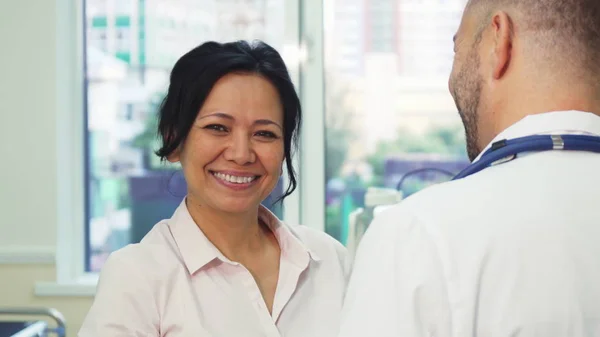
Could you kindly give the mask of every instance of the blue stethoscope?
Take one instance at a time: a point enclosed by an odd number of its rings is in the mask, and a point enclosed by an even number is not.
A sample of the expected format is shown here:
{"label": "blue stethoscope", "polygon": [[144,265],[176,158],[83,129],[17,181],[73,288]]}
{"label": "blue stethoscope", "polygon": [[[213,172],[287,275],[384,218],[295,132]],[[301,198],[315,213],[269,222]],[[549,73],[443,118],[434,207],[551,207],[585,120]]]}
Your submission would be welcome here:
{"label": "blue stethoscope", "polygon": [[516,158],[519,153],[530,152],[536,152],[554,150],[584,151],[589,152],[600,153],[600,137],[596,136],[580,135],[535,135],[507,140],[501,140],[493,143],[489,149],[483,154],[479,160],[471,164],[452,179],[455,180],[463,178],[476,173],[488,167],[510,161]]}

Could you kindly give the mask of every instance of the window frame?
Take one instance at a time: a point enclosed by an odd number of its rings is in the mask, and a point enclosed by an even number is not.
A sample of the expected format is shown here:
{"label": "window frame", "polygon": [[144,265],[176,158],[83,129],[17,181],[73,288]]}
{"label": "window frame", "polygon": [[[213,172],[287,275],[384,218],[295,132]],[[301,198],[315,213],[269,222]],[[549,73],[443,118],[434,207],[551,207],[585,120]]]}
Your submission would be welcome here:
{"label": "window frame", "polygon": [[[56,0],[56,24],[57,52],[56,56],[57,152],[57,205],[56,252],[55,256],[56,278],[55,282],[39,282],[35,284],[35,296],[94,296],[99,273],[86,272],[86,247],[88,240],[87,208],[88,202],[86,167],[88,160],[85,149],[88,145],[87,119],[86,112],[87,96],[85,60],[86,50],[85,0]],[[294,167],[299,176],[297,190],[284,201],[284,221],[291,224],[300,224],[320,230],[325,229],[324,140],[325,135],[324,116],[325,110],[324,103],[323,20],[323,0],[285,0],[286,46],[296,55],[291,60],[286,59],[293,80],[300,95],[303,108],[303,127],[299,139],[299,148],[294,157]]]}
{"label": "window frame", "polygon": [[80,239],[85,235],[85,199],[84,181],[85,164],[84,149],[86,142],[85,131],[82,127],[84,123],[83,106],[85,99],[84,57],[83,38],[85,31],[83,12],[84,3],[80,0],[55,0],[56,8],[56,84],[57,172],[57,217],[55,262],[56,282],[39,282],[35,284],[35,294],[39,296],[78,296],[92,294],[95,287],[95,280],[92,275],[84,275],[85,241]]}
{"label": "window frame", "polygon": [[324,53],[324,0],[300,0],[301,6],[300,16],[301,44],[306,50],[306,61],[302,64],[300,73],[301,77],[299,88],[303,110],[303,130],[301,134],[300,149],[300,195],[301,219],[302,225],[325,231],[325,97],[324,76],[325,72]]}

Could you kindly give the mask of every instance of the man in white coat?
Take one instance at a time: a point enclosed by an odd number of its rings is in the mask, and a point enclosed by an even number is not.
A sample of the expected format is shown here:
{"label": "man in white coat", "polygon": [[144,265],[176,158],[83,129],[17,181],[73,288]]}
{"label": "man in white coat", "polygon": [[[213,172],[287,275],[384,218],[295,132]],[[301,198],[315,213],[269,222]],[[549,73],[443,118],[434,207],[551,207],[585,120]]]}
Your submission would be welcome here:
{"label": "man in white coat", "polygon": [[[600,0],[471,0],[467,5],[455,39],[455,57],[449,85],[466,130],[468,153],[474,165],[490,159],[482,153],[503,148],[512,140],[534,135],[545,136],[522,148],[517,153],[462,178],[425,189],[380,214],[373,222],[360,243],[344,306],[340,337],[392,336],[489,337],[527,336],[554,337],[600,336],[600,158],[598,138],[600,129]],[[575,148],[566,140],[574,135],[585,136],[590,148]],[[542,151],[531,146],[543,138],[553,149]]]}

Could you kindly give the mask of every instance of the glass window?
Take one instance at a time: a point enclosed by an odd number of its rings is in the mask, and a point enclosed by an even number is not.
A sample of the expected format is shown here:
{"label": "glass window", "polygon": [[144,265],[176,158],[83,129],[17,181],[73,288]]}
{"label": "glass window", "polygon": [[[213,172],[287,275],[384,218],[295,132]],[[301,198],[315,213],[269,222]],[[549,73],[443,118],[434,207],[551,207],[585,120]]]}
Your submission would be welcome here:
{"label": "glass window", "polygon": [[118,27],[114,29],[116,33],[115,45],[115,49],[117,53],[130,53],[132,44],[131,41],[131,27]]}
{"label": "glass window", "polygon": [[114,12],[117,16],[122,15],[128,15],[132,12],[133,2],[137,1],[135,0],[125,0],[109,1],[105,0],[102,2],[109,3],[113,8]]}
{"label": "glass window", "polygon": [[[109,253],[130,243],[139,241],[153,225],[162,219],[169,218],[186,193],[185,183],[177,166],[160,163],[152,152],[157,149],[155,133],[157,107],[167,88],[169,73],[174,63],[183,53],[206,40],[262,39],[280,51],[284,48],[285,36],[285,8],[287,0],[129,0],[85,0],[86,12],[85,76],[86,82],[86,221],[86,271],[99,271]],[[281,182],[273,193],[264,203],[282,217],[282,206],[271,204],[284,190]]]}
{"label": "glass window", "polygon": [[[410,1],[402,0],[365,0],[361,11],[345,11],[335,7],[343,6],[343,0],[325,8],[326,42],[325,46],[326,126],[325,173],[326,189],[326,231],[353,250],[373,216],[373,206],[394,202],[410,195],[429,185],[450,179],[452,175],[468,164],[464,142],[463,129],[453,101],[447,89],[447,82],[453,58],[452,36],[458,27],[465,0]],[[345,36],[363,36],[368,47],[356,49],[353,41]],[[342,65],[359,65],[360,72],[346,70]],[[356,54],[343,54],[343,60],[338,50],[358,50]],[[351,26],[347,22],[359,23]]]}

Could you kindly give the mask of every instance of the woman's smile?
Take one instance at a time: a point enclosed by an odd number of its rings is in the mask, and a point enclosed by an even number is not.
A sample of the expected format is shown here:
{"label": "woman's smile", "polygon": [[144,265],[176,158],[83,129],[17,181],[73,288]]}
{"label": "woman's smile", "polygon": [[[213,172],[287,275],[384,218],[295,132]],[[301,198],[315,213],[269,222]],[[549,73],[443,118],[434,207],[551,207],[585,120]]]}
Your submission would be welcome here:
{"label": "woman's smile", "polygon": [[240,172],[224,171],[214,171],[210,170],[211,175],[214,177],[217,182],[224,186],[237,191],[247,189],[253,187],[259,181],[260,175],[256,175],[251,173]]}

